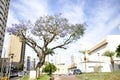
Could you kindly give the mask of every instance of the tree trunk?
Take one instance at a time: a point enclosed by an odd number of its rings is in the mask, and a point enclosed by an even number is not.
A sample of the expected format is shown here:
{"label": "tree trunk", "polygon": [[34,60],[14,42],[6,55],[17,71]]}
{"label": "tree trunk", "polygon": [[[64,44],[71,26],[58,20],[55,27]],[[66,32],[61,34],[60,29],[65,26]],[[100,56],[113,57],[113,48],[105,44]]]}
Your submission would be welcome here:
{"label": "tree trunk", "polygon": [[36,70],[36,78],[39,78],[40,76],[40,68],[44,65],[45,59],[45,57],[41,58],[41,60],[37,63]]}
{"label": "tree trunk", "polygon": [[86,56],[84,56],[85,66],[85,74],[87,71],[86,61],[86,59],[87,61]]}
{"label": "tree trunk", "polygon": [[40,68],[38,66],[36,69],[36,78],[39,78],[40,76]]}
{"label": "tree trunk", "polygon": [[40,76],[40,69],[42,65],[42,63],[38,62],[37,66],[36,67],[36,78],[39,78]]}
{"label": "tree trunk", "polygon": [[111,61],[113,71],[114,73],[114,61],[112,57],[111,58],[110,57]]}

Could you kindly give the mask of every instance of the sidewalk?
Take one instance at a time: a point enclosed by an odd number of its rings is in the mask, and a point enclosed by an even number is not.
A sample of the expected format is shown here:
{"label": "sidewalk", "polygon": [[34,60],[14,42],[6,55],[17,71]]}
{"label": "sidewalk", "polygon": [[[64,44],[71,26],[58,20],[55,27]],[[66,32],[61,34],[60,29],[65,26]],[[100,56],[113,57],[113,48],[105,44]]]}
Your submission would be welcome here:
{"label": "sidewalk", "polygon": [[2,73],[0,73],[0,77],[2,77]]}
{"label": "sidewalk", "polygon": [[67,75],[63,75],[59,76],[55,75],[54,78],[54,80],[81,80],[77,78],[76,79],[75,75],[70,75],[72,76]]}
{"label": "sidewalk", "polygon": [[54,76],[54,80],[59,80],[61,79],[57,76]]}

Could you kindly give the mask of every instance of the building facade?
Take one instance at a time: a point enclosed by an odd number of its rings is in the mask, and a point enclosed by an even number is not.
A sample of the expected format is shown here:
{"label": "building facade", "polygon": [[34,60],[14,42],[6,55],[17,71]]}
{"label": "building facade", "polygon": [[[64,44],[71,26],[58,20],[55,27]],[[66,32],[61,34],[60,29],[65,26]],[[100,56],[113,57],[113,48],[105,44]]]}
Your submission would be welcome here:
{"label": "building facade", "polygon": [[13,59],[12,57],[13,61],[12,59],[13,63],[13,64],[18,65],[16,64],[23,63],[24,64],[25,50],[25,43],[21,42],[19,37],[18,37],[14,35],[10,35],[8,46],[7,53],[7,55],[10,59],[10,55],[14,54],[13,55]]}
{"label": "building facade", "polygon": [[[116,49],[120,43],[120,35],[109,35],[107,36],[103,39],[97,43],[89,50],[88,51],[88,55],[90,56],[87,56],[87,60],[86,62],[82,61],[81,64],[79,64],[78,68],[82,69],[84,73],[85,71],[88,72],[96,72],[96,68],[98,68],[98,71],[105,72],[111,72],[112,70],[112,66],[110,60],[110,58],[105,56],[103,56],[103,53],[108,50],[111,51],[115,52]],[[120,58],[117,58],[114,54],[113,58],[114,60],[114,64],[115,70],[119,70],[120,68]]]}
{"label": "building facade", "polygon": [[54,66],[58,67],[57,68],[56,72],[53,73],[55,74],[68,74],[68,65],[64,64],[58,64]]}
{"label": "building facade", "polygon": [[1,59],[3,45],[5,33],[6,28],[7,20],[8,15],[9,7],[10,0],[0,0],[0,57]]}

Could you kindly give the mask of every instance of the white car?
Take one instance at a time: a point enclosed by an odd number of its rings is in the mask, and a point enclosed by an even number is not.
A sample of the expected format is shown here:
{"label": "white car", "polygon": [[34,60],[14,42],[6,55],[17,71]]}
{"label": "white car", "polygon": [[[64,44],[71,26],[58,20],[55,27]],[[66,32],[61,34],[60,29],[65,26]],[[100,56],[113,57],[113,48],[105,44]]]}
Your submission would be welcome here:
{"label": "white car", "polygon": [[68,75],[73,75],[73,71],[69,71]]}
{"label": "white car", "polygon": [[20,77],[24,76],[24,71],[20,71],[22,72],[18,72],[18,76]]}

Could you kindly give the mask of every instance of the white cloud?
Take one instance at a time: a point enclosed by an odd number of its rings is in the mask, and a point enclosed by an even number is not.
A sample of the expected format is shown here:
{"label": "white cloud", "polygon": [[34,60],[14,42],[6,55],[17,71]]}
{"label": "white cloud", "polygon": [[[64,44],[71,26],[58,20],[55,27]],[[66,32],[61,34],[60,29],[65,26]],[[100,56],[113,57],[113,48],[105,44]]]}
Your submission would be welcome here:
{"label": "white cloud", "polygon": [[72,24],[77,23],[83,23],[85,20],[84,13],[83,9],[84,11],[84,2],[79,3],[81,4],[76,4],[69,2],[66,3],[65,2],[62,10],[63,16],[67,18],[68,20],[69,18],[70,23],[74,23]]}
{"label": "white cloud", "polygon": [[29,0],[29,3],[28,0],[20,1],[20,0],[17,2],[18,1],[12,2],[11,0],[11,8],[10,9],[11,13],[13,13],[12,17],[14,18],[18,18],[15,20],[19,19],[17,20],[23,20],[21,19],[26,20],[32,20],[33,21],[37,19],[35,18],[37,18],[44,15],[48,14],[50,12],[48,10],[49,8],[47,4],[47,1],[43,0],[38,1],[40,0]]}
{"label": "white cloud", "polygon": [[9,11],[8,19],[7,23],[7,27],[10,27],[11,25],[11,24],[20,22],[18,20],[14,15],[12,11]]}
{"label": "white cloud", "polygon": [[[117,9],[112,7],[109,3],[107,5],[107,3],[105,4],[98,4],[98,8],[96,5],[96,8],[93,8],[92,12],[91,12],[93,16],[89,19],[87,19],[89,23],[93,23],[92,24],[88,24],[87,31],[86,29],[86,34],[84,36],[83,41],[87,43],[90,43],[91,45],[94,44],[107,35],[119,24],[120,20],[120,15],[116,15]],[[117,17],[114,17],[115,16]]]}

